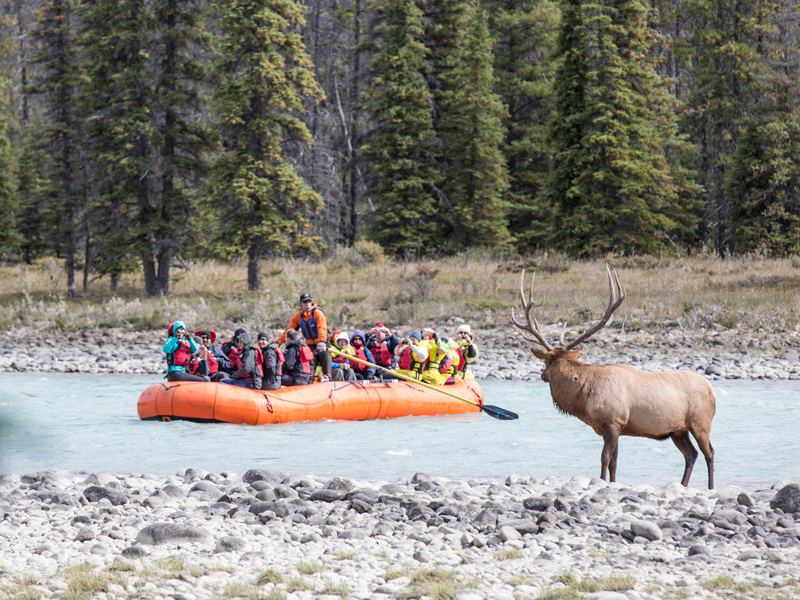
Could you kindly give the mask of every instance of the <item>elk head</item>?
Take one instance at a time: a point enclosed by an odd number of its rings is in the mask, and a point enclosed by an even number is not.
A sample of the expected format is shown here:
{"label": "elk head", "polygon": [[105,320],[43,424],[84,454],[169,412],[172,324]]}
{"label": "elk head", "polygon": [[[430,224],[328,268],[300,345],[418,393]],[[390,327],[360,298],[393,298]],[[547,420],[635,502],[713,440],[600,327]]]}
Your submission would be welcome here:
{"label": "elk head", "polygon": [[573,351],[574,348],[582,343],[604,327],[610,320],[614,312],[623,302],[625,295],[616,270],[612,271],[606,263],[610,294],[609,304],[603,316],[598,323],[569,343],[565,344],[564,337],[566,322],[563,327],[559,339],[559,344],[556,348],[549,344],[540,330],[538,322],[531,314],[532,309],[542,306],[543,301],[535,302],[533,298],[533,290],[535,278],[535,271],[531,280],[529,293],[527,300],[524,293],[524,269],[522,273],[520,283],[520,297],[526,320],[524,325],[517,320],[512,307],[512,322],[524,332],[533,336],[533,338],[522,336],[528,341],[543,347],[544,351],[532,346],[531,350],[534,355],[545,362],[545,369],[541,376],[543,381],[549,382],[549,369],[552,364],[561,360],[578,360],[581,355],[581,350]]}

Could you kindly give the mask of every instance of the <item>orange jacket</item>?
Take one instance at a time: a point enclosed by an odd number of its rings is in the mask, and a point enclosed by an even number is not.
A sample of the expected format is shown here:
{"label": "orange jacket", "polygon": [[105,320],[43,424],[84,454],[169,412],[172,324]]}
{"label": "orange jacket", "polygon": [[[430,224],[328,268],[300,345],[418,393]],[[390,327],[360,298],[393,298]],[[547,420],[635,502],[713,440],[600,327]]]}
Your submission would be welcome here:
{"label": "orange jacket", "polygon": [[328,330],[326,317],[322,310],[318,310],[318,305],[314,302],[312,309],[306,312],[300,310],[293,316],[283,333],[277,338],[276,343],[279,345],[284,343],[286,334],[289,329],[301,329],[301,320],[307,322],[311,320],[312,312],[317,326],[317,337],[310,339],[306,339],[306,343],[310,346],[314,346],[320,342],[327,342]]}

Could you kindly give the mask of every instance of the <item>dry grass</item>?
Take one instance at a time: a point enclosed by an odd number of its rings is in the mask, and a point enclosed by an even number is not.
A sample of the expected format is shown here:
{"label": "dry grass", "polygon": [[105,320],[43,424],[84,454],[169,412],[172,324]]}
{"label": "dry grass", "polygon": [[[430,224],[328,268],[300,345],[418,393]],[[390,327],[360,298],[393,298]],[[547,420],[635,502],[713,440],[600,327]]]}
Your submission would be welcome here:
{"label": "dry grass", "polygon": [[[246,266],[238,264],[210,263],[188,265],[187,270],[175,271],[170,297],[154,298],[143,296],[140,274],[126,276],[118,293],[111,294],[107,279],[91,283],[90,291],[73,300],[65,300],[63,269],[52,259],[33,266],[0,266],[0,331],[71,331],[119,327],[129,331],[162,330],[169,321],[182,318],[191,327],[211,327],[226,333],[239,325],[250,330],[279,330],[296,309],[299,292],[309,290],[337,328],[359,328],[382,320],[391,328],[410,329],[426,324],[448,325],[448,318],[458,315],[475,324],[507,328],[511,307],[518,305],[519,272],[523,268],[538,268],[535,297],[546,301],[537,315],[542,324],[582,325],[603,312],[608,299],[603,260],[571,261],[558,254],[503,261],[462,256],[443,259],[434,263],[370,262],[348,255],[315,262],[278,259],[263,262],[263,291],[251,292],[246,289]],[[777,334],[797,326],[800,306],[800,261],[764,259],[756,256],[723,260],[712,256],[669,258],[609,259],[618,269],[628,297],[615,316],[614,326],[628,331],[676,329],[695,332],[715,327]]]}

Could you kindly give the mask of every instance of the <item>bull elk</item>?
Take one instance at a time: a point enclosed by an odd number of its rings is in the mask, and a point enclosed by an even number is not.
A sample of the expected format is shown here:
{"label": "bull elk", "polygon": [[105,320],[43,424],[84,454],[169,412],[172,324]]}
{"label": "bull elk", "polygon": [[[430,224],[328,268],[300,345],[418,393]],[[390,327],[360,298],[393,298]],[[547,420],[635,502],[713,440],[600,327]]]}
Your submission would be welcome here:
{"label": "bull elk", "polygon": [[533,354],[546,363],[541,379],[549,384],[554,404],[561,412],[577,417],[605,440],[601,457],[601,478],[605,479],[608,470],[611,483],[616,480],[619,435],[643,437],[659,440],[670,438],[685,457],[685,468],[681,484],[687,486],[698,454],[688,434],[693,435],[707,463],[709,490],[714,486],[714,451],[709,438],[712,419],[715,413],[716,395],[711,385],[702,375],[689,371],[650,373],[625,365],[592,366],[579,361],[582,351],[574,349],[604,327],[625,298],[618,274],[606,265],[610,291],[610,300],[605,313],[598,323],[565,346],[562,328],[558,347],[551,346],[541,332],[536,318],[531,316],[531,310],[544,304],[533,300],[534,272],[527,301],[524,292],[524,270],[520,282],[520,293],[526,324],[520,323],[512,311],[512,321],[518,328],[534,337],[522,336],[545,349],[530,348]]}

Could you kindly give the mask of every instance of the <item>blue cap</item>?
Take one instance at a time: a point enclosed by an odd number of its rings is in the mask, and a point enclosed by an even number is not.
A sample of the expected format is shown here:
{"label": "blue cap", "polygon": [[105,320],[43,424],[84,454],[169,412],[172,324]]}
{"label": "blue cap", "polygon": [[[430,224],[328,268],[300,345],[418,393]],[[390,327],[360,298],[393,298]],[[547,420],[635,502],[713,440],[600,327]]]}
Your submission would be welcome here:
{"label": "blue cap", "polygon": [[415,338],[419,341],[421,341],[421,335],[420,331],[416,330],[409,335],[410,339],[411,337]]}

